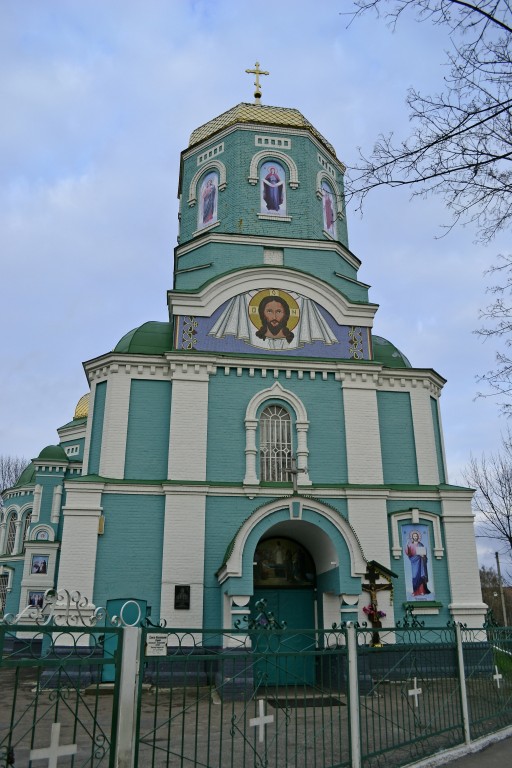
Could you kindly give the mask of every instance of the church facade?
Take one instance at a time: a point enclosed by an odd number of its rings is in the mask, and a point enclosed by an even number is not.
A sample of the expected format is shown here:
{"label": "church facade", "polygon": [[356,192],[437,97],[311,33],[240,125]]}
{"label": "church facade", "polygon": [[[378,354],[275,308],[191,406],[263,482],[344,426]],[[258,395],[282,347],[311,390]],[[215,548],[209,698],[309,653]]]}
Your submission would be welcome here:
{"label": "church facade", "polygon": [[42,606],[46,590],[59,587],[82,594],[93,608],[129,598],[140,602],[153,622],[164,618],[170,627],[227,628],[255,611],[255,601],[264,596],[278,619],[297,627],[328,627],[346,620],[365,620],[369,611],[368,563],[378,563],[378,605],[383,625],[393,626],[409,606],[427,625],[438,626],[451,619],[480,627],[486,608],[481,599],[470,490],[448,484],[439,403],[445,380],[431,368],[414,368],[395,345],[372,332],[378,306],[369,300],[368,286],[358,280],[359,259],[349,250],[343,188],[344,167],[333,147],[298,110],[242,103],[195,130],[182,154],[179,185],[180,233],[174,261],[175,287],[167,293],[169,322],[148,322],[126,334],[111,351],[84,364],[90,391],[79,401],[73,419],[58,429],[59,444],[46,446],[23,473],[15,487],[4,492],[0,524],[0,594],[2,611],[27,617],[31,606]]}

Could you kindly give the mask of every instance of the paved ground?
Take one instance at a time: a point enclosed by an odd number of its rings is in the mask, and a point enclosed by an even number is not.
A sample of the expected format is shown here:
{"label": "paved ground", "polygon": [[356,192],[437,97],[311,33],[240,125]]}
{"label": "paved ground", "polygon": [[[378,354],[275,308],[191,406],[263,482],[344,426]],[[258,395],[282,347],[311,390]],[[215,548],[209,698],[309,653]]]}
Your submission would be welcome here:
{"label": "paved ground", "polygon": [[496,743],[492,744],[480,751],[466,756],[453,761],[448,764],[450,767],[457,768],[507,768],[512,765],[512,736]]}

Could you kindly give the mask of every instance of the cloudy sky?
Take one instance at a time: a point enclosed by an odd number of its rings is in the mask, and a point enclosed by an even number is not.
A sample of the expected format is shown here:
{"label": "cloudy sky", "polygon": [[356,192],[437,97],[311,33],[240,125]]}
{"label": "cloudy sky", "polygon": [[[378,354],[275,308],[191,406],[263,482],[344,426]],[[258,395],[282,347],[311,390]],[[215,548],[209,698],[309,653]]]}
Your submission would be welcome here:
{"label": "cloudy sky", "polygon": [[[172,286],[172,258],[177,236],[177,193],[179,157],[193,129],[241,101],[252,101],[252,77],[244,73],[257,60],[271,73],[262,86],[264,103],[298,108],[335,147],[339,158],[350,166],[360,146],[368,151],[380,130],[406,137],[409,126],[404,94],[410,85],[428,93],[442,89],[444,53],[449,44],[445,31],[406,17],[393,34],[382,20],[369,16],[349,25],[350,0],[285,0],[270,4],[230,0],[4,0],[0,5],[0,88],[3,119],[0,125],[0,218],[1,298],[0,453],[35,457],[43,446],[57,441],[56,427],[71,419],[77,401],[88,389],[81,362],[111,350],[125,332],[147,320],[166,320],[166,290]],[[417,367],[432,367],[448,379],[441,401],[450,480],[457,483],[470,454],[494,450],[506,425],[492,400],[476,399],[476,375],[490,369],[496,348],[474,336],[479,310],[486,303],[484,270],[510,245],[505,235],[486,247],[474,243],[475,231],[459,228],[442,238],[441,225],[450,221],[440,198],[411,201],[404,190],[379,190],[368,199],[363,217],[349,209],[349,245],[362,261],[359,279],[372,285],[370,299],[380,305],[374,331],[392,340]]]}

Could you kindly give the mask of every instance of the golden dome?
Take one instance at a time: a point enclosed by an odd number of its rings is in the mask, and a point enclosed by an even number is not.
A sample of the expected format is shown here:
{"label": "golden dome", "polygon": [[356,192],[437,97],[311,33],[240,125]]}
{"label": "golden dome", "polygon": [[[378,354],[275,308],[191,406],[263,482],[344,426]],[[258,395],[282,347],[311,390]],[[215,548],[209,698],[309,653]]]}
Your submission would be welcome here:
{"label": "golden dome", "polygon": [[318,139],[335,158],[336,156],[334,148],[298,110],[292,108],[276,107],[257,104],[241,103],[194,130],[190,136],[189,147],[207,139],[216,133],[236,123],[263,124],[306,129]]}
{"label": "golden dome", "polygon": [[89,407],[89,392],[80,398],[76,406],[73,419],[80,419],[88,417]]}

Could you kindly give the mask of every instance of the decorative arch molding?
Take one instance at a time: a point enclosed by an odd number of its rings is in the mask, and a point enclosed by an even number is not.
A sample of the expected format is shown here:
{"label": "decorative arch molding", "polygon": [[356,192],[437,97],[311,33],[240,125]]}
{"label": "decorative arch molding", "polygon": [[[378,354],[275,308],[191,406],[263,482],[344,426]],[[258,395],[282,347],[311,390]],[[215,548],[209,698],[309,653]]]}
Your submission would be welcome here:
{"label": "decorative arch molding", "polygon": [[[359,540],[350,523],[331,507],[311,498],[300,498],[292,497],[284,500],[275,500],[257,509],[242,525],[235,536],[229,557],[218,573],[217,577],[220,585],[230,578],[241,578],[243,574],[243,564],[244,552],[250,535],[258,528],[258,538],[262,537],[267,531],[275,525],[274,513],[288,511],[290,519],[300,524],[304,511],[310,511],[321,516],[325,520],[332,525],[345,541],[350,555],[350,576],[364,578],[366,573],[367,565]],[[293,506],[300,505],[299,515]]]}
{"label": "decorative arch molding", "polygon": [[392,554],[395,559],[400,559],[403,555],[399,532],[399,523],[406,521],[416,524],[420,524],[420,519],[430,522],[432,525],[434,536],[434,554],[437,559],[441,559],[444,555],[444,548],[442,543],[441,528],[441,517],[438,515],[415,508],[404,511],[392,513],[391,518],[392,544]]}
{"label": "decorative arch molding", "polygon": [[[340,325],[346,324],[372,327],[374,316],[379,306],[373,304],[353,304],[341,293],[325,282],[311,275],[304,281],[304,275],[288,268],[267,266],[265,270],[265,284],[286,291],[295,291],[306,296],[326,309]],[[252,290],[260,290],[262,286],[261,268],[248,268],[223,276],[209,284],[196,294],[189,294],[185,296],[173,295],[171,299],[171,307],[173,314],[186,314],[209,317],[221,304],[239,294]]]}
{"label": "decorative arch molding", "polygon": [[30,531],[30,541],[34,541],[38,540],[36,535],[42,531],[48,534],[48,539],[46,540],[51,542],[55,541],[55,534],[54,530],[51,526],[47,525],[38,525]]}
{"label": "decorative arch molding", "polygon": [[280,162],[288,168],[289,174],[289,185],[291,189],[296,189],[299,185],[297,166],[291,157],[282,152],[273,150],[271,147],[254,154],[251,160],[248,180],[251,185],[257,185],[259,180],[258,169],[261,161],[266,158],[270,159],[274,159]]}
{"label": "decorative arch molding", "polygon": [[216,170],[219,174],[219,191],[223,191],[227,185],[226,166],[219,160],[212,160],[199,168],[192,179],[189,188],[188,205],[191,207],[195,206],[197,202],[197,189],[200,178],[211,170]]}
{"label": "decorative arch molding", "polygon": [[292,392],[283,388],[277,381],[273,386],[263,390],[254,395],[247,406],[245,418],[246,440],[245,454],[246,458],[246,471],[244,481],[245,485],[259,485],[256,468],[258,453],[256,441],[256,434],[258,426],[258,410],[267,400],[278,399],[283,401],[293,409],[296,418],[295,427],[297,439],[297,468],[299,472],[297,479],[299,485],[311,485],[307,468],[307,461],[309,454],[307,439],[309,424],[306,408],[300,399]]}
{"label": "decorative arch molding", "polygon": [[316,185],[316,194],[318,199],[322,200],[322,191],[321,184],[324,179],[334,191],[336,199],[336,206],[338,218],[344,218],[343,197],[339,186],[335,180],[324,170],[320,170],[317,174]]}

